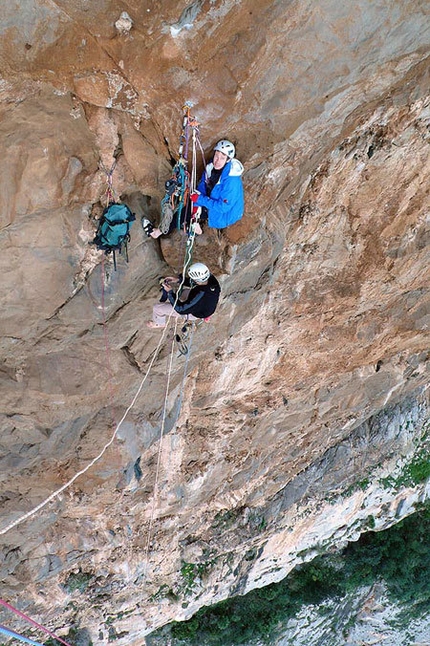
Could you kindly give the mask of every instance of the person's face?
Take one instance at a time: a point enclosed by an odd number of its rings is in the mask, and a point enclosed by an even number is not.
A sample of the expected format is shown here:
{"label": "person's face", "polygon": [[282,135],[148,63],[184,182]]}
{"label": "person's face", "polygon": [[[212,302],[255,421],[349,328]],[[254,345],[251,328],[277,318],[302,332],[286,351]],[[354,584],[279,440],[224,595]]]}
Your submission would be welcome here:
{"label": "person's face", "polygon": [[217,170],[222,169],[225,165],[228,159],[228,156],[220,151],[216,150],[214,154],[213,161],[214,168]]}

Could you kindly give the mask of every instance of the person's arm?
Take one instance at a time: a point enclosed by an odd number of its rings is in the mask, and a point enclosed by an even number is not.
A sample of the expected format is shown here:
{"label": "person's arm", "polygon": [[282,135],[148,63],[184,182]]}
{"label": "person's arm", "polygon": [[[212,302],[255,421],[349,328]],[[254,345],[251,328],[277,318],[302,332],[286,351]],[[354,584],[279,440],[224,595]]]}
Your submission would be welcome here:
{"label": "person's arm", "polygon": [[193,314],[193,310],[198,302],[204,297],[205,293],[204,291],[200,291],[196,293],[194,297],[190,300],[187,299],[185,302],[181,302],[178,300],[175,305],[176,298],[176,294],[169,290],[168,297],[170,302],[174,308],[176,312],[182,315]]}
{"label": "person's arm", "polygon": [[237,199],[240,188],[237,183],[242,181],[239,177],[229,176],[222,182],[221,192],[218,198],[209,197],[205,194],[200,194],[195,204],[198,206],[205,206],[208,210],[215,209],[219,213],[223,213],[229,211]]}

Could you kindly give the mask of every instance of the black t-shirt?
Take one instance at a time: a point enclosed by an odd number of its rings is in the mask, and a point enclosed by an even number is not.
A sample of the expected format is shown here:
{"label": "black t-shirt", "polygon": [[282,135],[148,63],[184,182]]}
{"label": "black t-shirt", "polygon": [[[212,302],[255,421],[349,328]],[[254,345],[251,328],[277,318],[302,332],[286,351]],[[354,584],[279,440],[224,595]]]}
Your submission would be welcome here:
{"label": "black t-shirt", "polygon": [[210,178],[209,176],[206,180],[206,184],[207,196],[210,197],[212,190],[214,187],[218,182],[224,168],[224,167],[220,169],[218,169],[212,168]]}
{"label": "black t-shirt", "polygon": [[186,301],[175,303],[176,295],[170,291],[168,294],[168,298],[171,304],[175,306],[175,311],[182,315],[191,314],[198,318],[205,318],[210,316],[215,312],[219,299],[221,289],[218,280],[211,274],[206,285],[195,285],[190,291],[187,297]]}

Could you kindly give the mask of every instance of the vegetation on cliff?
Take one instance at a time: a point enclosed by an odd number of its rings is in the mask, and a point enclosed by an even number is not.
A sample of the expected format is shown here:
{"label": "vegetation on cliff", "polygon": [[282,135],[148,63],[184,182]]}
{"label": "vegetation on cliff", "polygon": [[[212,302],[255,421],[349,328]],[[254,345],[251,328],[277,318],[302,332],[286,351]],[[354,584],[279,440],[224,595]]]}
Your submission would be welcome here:
{"label": "vegetation on cliff", "polygon": [[290,618],[294,617],[304,604],[321,605],[320,610],[324,613],[324,602],[344,596],[365,585],[371,585],[379,581],[384,582],[389,600],[399,605],[401,610],[397,618],[399,624],[406,624],[413,618],[423,616],[428,611],[430,600],[430,545],[428,539],[430,532],[430,505],[428,501],[420,510],[383,532],[367,532],[355,543],[350,543],[342,552],[322,555],[298,567],[280,583],[254,590],[244,596],[226,600],[208,608],[203,608],[187,622],[176,622],[169,627],[174,644],[205,645],[225,644],[233,646],[258,640],[269,644]]}

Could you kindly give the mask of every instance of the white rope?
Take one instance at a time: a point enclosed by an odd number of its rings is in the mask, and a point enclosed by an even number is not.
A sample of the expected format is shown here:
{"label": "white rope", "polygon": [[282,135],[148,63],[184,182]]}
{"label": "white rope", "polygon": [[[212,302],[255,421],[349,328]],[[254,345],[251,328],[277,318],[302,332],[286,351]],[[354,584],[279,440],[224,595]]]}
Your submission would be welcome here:
{"label": "white rope", "polygon": [[[177,318],[176,318],[170,358],[164,403],[158,450],[154,488],[145,554],[145,558],[146,568],[149,564],[149,556],[158,492],[159,475],[160,469],[162,450],[162,443],[164,435],[165,423],[172,368],[174,349],[174,344],[177,325]],[[182,279],[177,291],[174,305],[168,321],[172,315],[185,281],[187,268],[191,260],[191,251],[194,243],[195,233],[193,229],[189,235],[182,273]],[[193,126],[192,149],[192,166],[190,178],[190,191],[195,190],[196,184],[196,128]],[[185,363],[179,396],[178,410],[173,428],[175,427],[181,410],[183,397],[183,390],[186,377],[189,358],[188,352]],[[190,345],[191,346],[194,325],[193,327]]]}
{"label": "white rope", "polygon": [[112,444],[116,437],[121,426],[128,414],[135,404],[140,393],[154,363],[157,356],[167,330],[167,324],[155,350],[147,371],[140,384],[131,402],[116,427],[110,439],[96,457],[92,459],[88,465],[77,473],[68,481],[62,486],[51,494],[44,500],[34,508],[17,519],[4,528],[0,530],[0,535],[4,535],[11,529],[15,527],[34,515],[72,485],[78,477],[84,474],[98,461],[99,461],[107,450]]}
{"label": "white rope", "polygon": [[[159,477],[162,451],[162,443],[164,435],[165,423],[167,411],[168,394],[169,394],[173,360],[174,348],[174,343],[177,325],[177,320],[176,318],[172,344],[164,402],[162,419],[159,442],[157,460],[154,488],[148,532],[145,554],[145,575],[149,564],[149,554],[151,546],[151,540],[154,522],[158,490]],[[189,350],[186,357],[181,383],[177,410],[172,428],[174,429],[179,418],[182,406],[185,381],[187,376],[187,371],[194,331],[194,323],[193,325],[190,338]]]}
{"label": "white rope", "polygon": [[191,192],[195,191],[197,183],[197,165],[196,142],[196,129],[194,126],[192,129],[192,166],[191,173],[190,186]]}
{"label": "white rope", "polygon": [[190,339],[188,345],[188,351],[186,355],[186,361],[185,359],[183,374],[179,396],[177,410],[173,427],[174,428],[179,418],[182,406],[184,390],[185,381],[187,376],[187,372],[189,360],[191,353],[191,351],[195,326],[194,321],[192,325]]}
{"label": "white rope", "polygon": [[[190,177],[190,193],[196,190],[197,164],[197,154],[196,147],[197,131],[196,127],[192,127],[192,165]],[[182,273],[184,279],[188,268],[192,259],[192,251],[196,235],[193,224],[192,222],[188,234],[188,238],[186,244],[185,255]],[[180,287],[179,294],[183,284],[183,282]]]}
{"label": "white rope", "polygon": [[[100,460],[114,441],[122,424],[131,410],[134,406],[148,376],[157,356],[167,331],[169,322],[172,317],[186,278],[186,271],[191,258],[191,251],[194,243],[195,233],[191,232],[190,239],[190,243],[187,247],[186,255],[183,267],[182,280],[178,289],[172,311],[168,316],[162,335],[155,350],[147,371],[140,384],[131,402],[116,427],[110,439],[96,457],[92,459],[88,465],[74,475],[74,476],[35,507],[18,518],[5,527],[0,530],[0,535],[4,535],[9,531],[37,513],[72,485],[78,478],[86,473],[94,464]],[[196,168],[196,130],[193,126],[192,177],[195,184]],[[116,162],[115,160],[111,173],[115,167]]]}
{"label": "white rope", "polygon": [[158,449],[156,471],[150,518],[146,548],[145,552],[146,556],[145,561],[148,566],[149,562],[149,553],[151,542],[151,538],[154,521],[155,512],[157,499],[159,478],[162,450],[162,445],[164,434],[167,409],[168,397],[170,389],[170,384],[172,369],[175,337],[177,325],[177,319],[175,319],[174,335],[173,335],[171,348],[170,359],[168,369],[166,388],[164,400],[161,426]]}

